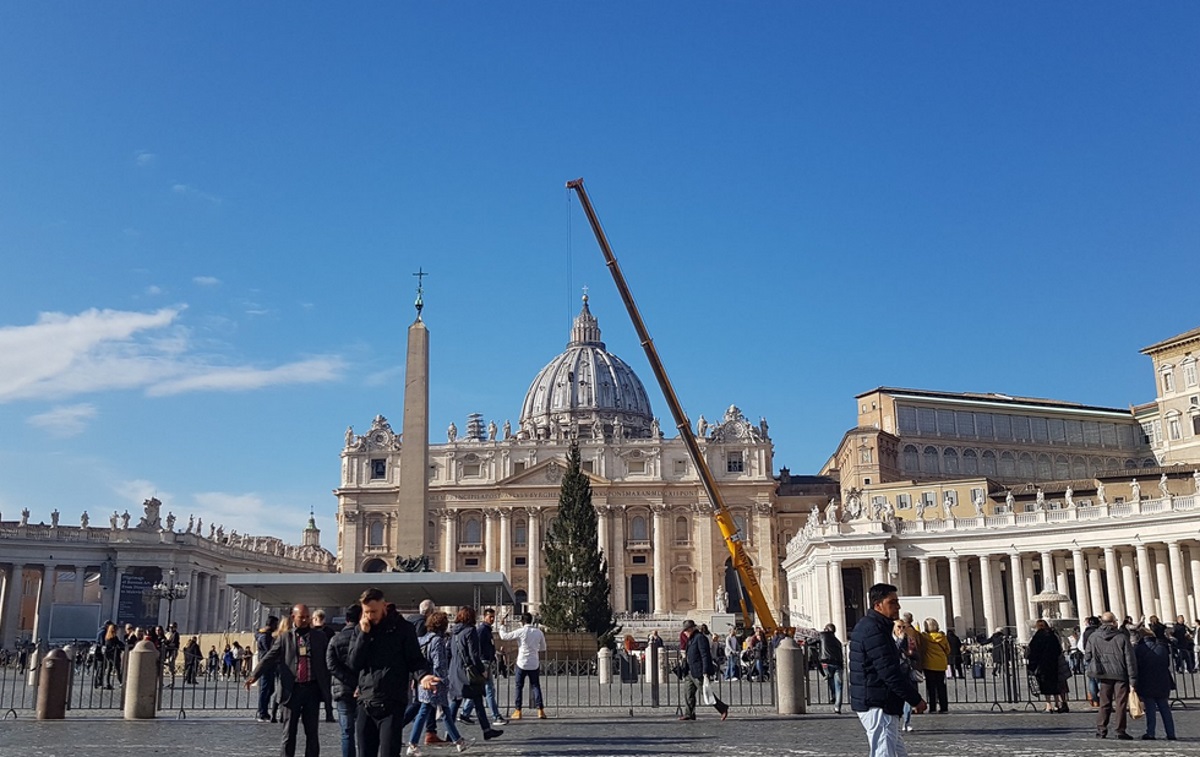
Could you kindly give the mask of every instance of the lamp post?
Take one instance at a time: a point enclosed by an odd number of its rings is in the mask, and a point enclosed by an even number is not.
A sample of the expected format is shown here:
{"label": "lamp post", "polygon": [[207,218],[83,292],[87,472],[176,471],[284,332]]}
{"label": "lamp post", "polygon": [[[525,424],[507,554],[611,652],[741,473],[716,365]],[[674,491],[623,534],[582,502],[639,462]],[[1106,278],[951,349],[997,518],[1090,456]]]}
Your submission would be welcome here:
{"label": "lamp post", "polygon": [[177,569],[173,567],[168,570],[167,580],[155,583],[151,590],[153,595],[161,600],[166,600],[168,607],[167,627],[169,627],[173,618],[173,604],[175,600],[185,598],[189,590],[189,583],[176,581]]}

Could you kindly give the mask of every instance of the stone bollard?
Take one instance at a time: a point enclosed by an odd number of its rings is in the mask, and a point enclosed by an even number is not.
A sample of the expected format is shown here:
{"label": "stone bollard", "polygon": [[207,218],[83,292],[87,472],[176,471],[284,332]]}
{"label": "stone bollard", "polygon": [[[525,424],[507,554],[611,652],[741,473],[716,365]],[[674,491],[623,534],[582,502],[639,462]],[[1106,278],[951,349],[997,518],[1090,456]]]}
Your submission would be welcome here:
{"label": "stone bollard", "polygon": [[40,672],[40,661],[44,655],[40,651],[35,649],[29,653],[27,661],[28,665],[27,680],[27,685],[35,688],[35,696],[36,690],[39,684]]}
{"label": "stone bollard", "polygon": [[612,680],[612,668],[613,650],[607,647],[603,647],[598,650],[597,657],[599,684],[604,685],[611,684]]}
{"label": "stone bollard", "polygon": [[36,701],[36,720],[64,719],[69,692],[69,679],[71,662],[62,650],[56,649],[49,652],[42,661],[39,677],[40,681]]}
{"label": "stone bollard", "polygon": [[159,653],[153,643],[147,640],[141,640],[131,651],[127,652],[128,662],[124,693],[124,719],[153,719],[156,715],[157,692],[159,661]]}
{"label": "stone bollard", "polygon": [[807,656],[804,649],[796,644],[790,637],[784,637],[775,649],[776,679],[776,694],[778,714],[785,715],[806,714],[805,696],[805,673]]}
{"label": "stone bollard", "polygon": [[70,710],[71,693],[74,685],[75,671],[76,648],[73,645],[69,644],[61,648],[66,656],[68,663],[67,667],[69,672],[66,690],[66,708]]}

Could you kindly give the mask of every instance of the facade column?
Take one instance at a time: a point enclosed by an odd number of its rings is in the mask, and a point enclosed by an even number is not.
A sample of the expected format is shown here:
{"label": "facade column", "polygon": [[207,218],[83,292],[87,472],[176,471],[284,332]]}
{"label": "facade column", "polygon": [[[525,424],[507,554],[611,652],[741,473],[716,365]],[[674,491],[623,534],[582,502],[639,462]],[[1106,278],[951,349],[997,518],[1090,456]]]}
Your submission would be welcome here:
{"label": "facade column", "polygon": [[612,553],[610,535],[610,508],[606,505],[596,505],[597,517],[597,547],[605,562],[611,570]]}
{"label": "facade column", "polygon": [[812,626],[822,628],[825,624],[831,622],[835,623],[840,638],[848,638],[848,630],[841,627],[842,623],[833,615],[830,590],[831,582],[831,572],[829,563],[819,563],[814,566],[811,602],[812,602]]}
{"label": "facade column", "polygon": [[1168,551],[1174,603],[1174,611],[1169,618],[1162,618],[1163,622],[1170,623],[1178,615],[1184,615],[1186,623],[1188,611],[1186,578],[1184,572],[1183,557],[1180,543],[1176,540],[1168,543]]}
{"label": "facade column", "polygon": [[[718,587],[724,588],[724,580],[723,563],[714,560],[713,540],[714,528],[714,520],[711,509],[707,504],[697,502],[692,505],[693,534],[695,534],[694,551],[699,578],[697,580],[703,591],[698,593],[698,607],[716,607],[716,596]],[[788,589],[785,585],[779,606],[791,606]],[[727,603],[734,599],[727,596]],[[721,554],[726,553],[723,548]]]}
{"label": "facade column", "polygon": [[1010,556],[1010,569],[1012,580],[1014,599],[1013,603],[1018,640],[1023,643],[1027,643],[1030,637],[1029,626],[1029,601],[1025,582],[1023,561],[1019,552],[1012,552]]}
{"label": "facade column", "polygon": [[192,570],[180,575],[188,583],[188,593],[182,602],[176,603],[180,606],[176,610],[177,615],[175,619],[181,631],[181,637],[194,632],[192,608],[195,589],[196,571]]}
{"label": "facade column", "polygon": [[1025,599],[1026,603],[1027,617],[1030,622],[1037,619],[1037,607],[1032,604],[1032,597],[1037,593],[1033,570],[1034,562],[1034,557],[1027,557],[1023,559],[1025,591]]}
{"label": "facade column", "polygon": [[623,505],[610,506],[613,512],[612,523],[612,540],[613,552],[611,556],[610,570],[614,580],[612,587],[612,598],[611,605],[616,612],[627,612],[631,610],[628,599],[628,585],[629,577],[626,572],[625,564],[626,550],[625,521],[625,509]]}
{"label": "facade column", "polygon": [[3,614],[0,618],[0,647],[8,649],[13,648],[19,631],[20,621],[20,613],[24,579],[24,567],[19,563],[13,563],[7,573],[5,583],[5,591],[3,601]]}
{"label": "facade column", "polygon": [[[1054,556],[1053,560],[1055,571],[1055,584],[1058,591],[1066,595],[1070,594],[1067,577],[1067,562],[1065,557]],[[1064,618],[1069,617],[1073,608],[1070,601],[1060,602],[1059,613],[1059,617]]]}
{"label": "facade column", "polygon": [[87,567],[83,565],[77,565],[75,569],[75,579],[73,597],[73,601],[77,604],[82,604],[83,602],[87,572]]}
{"label": "facade column", "polygon": [[1156,613],[1154,599],[1154,574],[1151,563],[1151,558],[1148,547],[1144,544],[1138,544],[1136,548],[1137,564],[1140,594],[1141,615],[1149,616]]}
{"label": "facade column", "polygon": [[540,608],[542,593],[541,554],[540,507],[528,507],[527,534],[528,601],[536,610]]}
{"label": "facade column", "polygon": [[874,583],[888,583],[887,578],[887,560],[884,558],[874,558],[873,562],[874,576]]}
{"label": "facade column", "polygon": [[34,640],[48,640],[48,634],[50,629],[51,609],[53,602],[54,586],[56,579],[57,565],[44,565],[42,571],[35,616],[34,631],[33,636]]}
{"label": "facade column", "polygon": [[1082,619],[1091,616],[1088,577],[1082,548],[1076,547],[1072,550],[1072,559],[1075,578],[1074,582],[1076,598],[1076,617]]}
{"label": "facade column", "polygon": [[1171,622],[1175,616],[1170,565],[1165,558],[1162,548],[1154,548],[1153,553],[1153,559],[1157,576],[1157,583],[1158,597],[1157,612],[1160,622]]}
{"label": "facade column", "polygon": [[920,594],[924,596],[932,596],[935,592],[935,588],[932,581],[931,558],[927,556],[918,557],[920,576]]}
{"label": "facade column", "polygon": [[1088,568],[1089,602],[1089,616],[1098,616],[1104,609],[1102,580],[1099,555],[1087,555],[1085,558]]}
{"label": "facade column", "polygon": [[1056,583],[1054,569],[1054,561],[1052,553],[1048,551],[1043,551],[1040,555],[1040,559],[1042,583],[1042,590],[1045,591],[1046,587],[1051,584],[1055,584],[1056,588],[1059,588]]}
{"label": "facade column", "polygon": [[500,509],[499,514],[499,560],[497,568],[499,572],[502,572],[511,583],[512,577],[512,546],[511,513],[508,509]]}
{"label": "facade column", "polygon": [[457,513],[447,507],[442,513],[443,527],[442,564],[442,571],[448,573],[455,572],[457,565]]}
{"label": "facade column", "polygon": [[1001,625],[997,620],[995,608],[995,598],[993,592],[994,582],[992,556],[986,554],[979,557],[982,600],[982,607],[984,618],[984,633],[990,633]]}
{"label": "facade column", "polygon": [[220,627],[218,605],[219,597],[219,577],[215,574],[210,574],[208,578],[208,590],[207,594],[208,606],[206,611],[208,618],[209,631],[221,632],[222,628]]}
{"label": "facade column", "polygon": [[828,588],[830,600],[830,622],[834,623],[843,639],[849,638],[850,629],[846,628],[845,596],[843,583],[842,564],[840,560],[832,560],[829,564],[829,577]]}
{"label": "facade column", "polygon": [[949,558],[949,576],[951,599],[951,617],[950,624],[955,628],[966,628],[963,612],[960,557],[953,553]]}
{"label": "facade column", "polygon": [[653,534],[653,556],[654,574],[652,578],[654,602],[653,613],[658,614],[665,614],[670,611],[669,596],[668,590],[670,585],[670,567],[668,563],[668,534],[667,515],[665,506],[658,504],[652,507],[653,516],[652,520]]}
{"label": "facade column", "polygon": [[961,568],[960,573],[961,577],[963,616],[963,629],[969,632],[975,625],[975,606],[973,586],[970,568],[970,556],[960,561]]}
{"label": "facade column", "polygon": [[1115,603],[1111,610],[1120,617],[1127,615],[1133,618],[1139,618],[1142,614],[1142,606],[1139,600],[1138,586],[1134,553],[1128,552],[1122,554],[1118,553],[1119,566],[1124,602],[1119,605]]}
{"label": "facade column", "polygon": [[484,543],[484,568],[485,572],[496,572],[497,552],[495,541],[495,526],[496,514],[494,510],[490,509],[484,510],[484,531],[483,535]]}

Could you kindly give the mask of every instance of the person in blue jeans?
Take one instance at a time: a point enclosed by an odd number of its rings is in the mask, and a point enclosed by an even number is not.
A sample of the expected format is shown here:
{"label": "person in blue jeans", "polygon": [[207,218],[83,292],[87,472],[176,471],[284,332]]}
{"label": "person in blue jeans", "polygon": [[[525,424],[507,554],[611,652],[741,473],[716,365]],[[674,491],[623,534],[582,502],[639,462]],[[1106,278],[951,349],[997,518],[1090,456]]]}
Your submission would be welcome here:
{"label": "person in blue jeans", "polygon": [[448,740],[456,746],[458,752],[466,751],[469,744],[458,732],[455,724],[454,711],[450,706],[448,683],[450,679],[451,652],[447,634],[449,623],[448,615],[442,611],[434,611],[426,617],[426,634],[419,639],[422,650],[432,669],[432,673],[441,681],[429,689],[418,689],[419,710],[414,721],[406,754],[410,757],[420,757],[419,742],[429,720],[436,719],[438,707],[442,709]]}
{"label": "person in blue jeans", "polygon": [[[492,715],[491,722],[497,725],[503,725],[507,722],[500,714],[496,695],[494,678],[496,674],[496,651],[493,630],[495,623],[495,609],[490,607],[484,609],[481,622],[476,625],[477,635],[481,658],[490,671],[484,687],[484,700]],[[467,698],[458,716],[459,721],[468,724],[474,723],[470,716],[474,708],[474,700]]]}
{"label": "person in blue jeans", "polygon": [[539,719],[546,719],[540,683],[540,654],[547,650],[544,633],[534,625],[532,615],[527,612],[521,615],[522,627],[513,631],[500,630],[500,635],[503,640],[515,640],[519,641],[515,681],[515,698],[512,719],[516,720],[522,718],[522,704],[524,684],[528,678],[531,688],[531,697]]}
{"label": "person in blue jeans", "polygon": [[355,727],[358,707],[355,697],[359,675],[348,667],[349,648],[351,637],[362,616],[362,606],[356,603],[346,608],[345,614],[347,625],[330,639],[327,652],[327,664],[331,678],[331,694],[338,713],[338,721],[341,734],[342,757],[356,757]]}
{"label": "person in blue jeans", "polygon": [[1137,667],[1137,678],[1134,689],[1143,701],[1146,719],[1146,733],[1142,736],[1142,740],[1156,740],[1157,718],[1160,714],[1167,741],[1176,739],[1175,727],[1170,707],[1170,692],[1176,686],[1171,673],[1172,648],[1166,637],[1166,627],[1160,623],[1155,623],[1150,628],[1142,628],[1143,637],[1134,648]]}
{"label": "person in blue jeans", "polygon": [[[259,682],[259,692],[256,718],[257,722],[270,722],[272,719],[270,715],[270,703],[275,690],[276,678],[276,672],[273,668],[264,672],[262,678]],[[259,629],[255,636],[256,657],[260,661],[272,647],[279,622],[279,617],[272,615],[267,618],[266,625]]]}
{"label": "person in blue jeans", "polygon": [[836,635],[836,626],[830,622],[819,635],[819,660],[822,672],[826,679],[829,697],[829,702],[833,705],[835,713],[841,713],[843,686],[844,650],[841,642]]}

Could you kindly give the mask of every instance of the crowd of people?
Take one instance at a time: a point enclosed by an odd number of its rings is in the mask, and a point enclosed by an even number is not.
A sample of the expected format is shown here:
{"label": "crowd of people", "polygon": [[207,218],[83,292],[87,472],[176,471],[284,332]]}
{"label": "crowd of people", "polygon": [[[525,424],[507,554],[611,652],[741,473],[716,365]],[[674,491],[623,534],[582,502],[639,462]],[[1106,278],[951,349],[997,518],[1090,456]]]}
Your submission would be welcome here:
{"label": "crowd of people", "polygon": [[[1068,712],[1069,680],[1080,669],[1088,680],[1087,701],[1096,711],[1096,737],[1108,739],[1110,724],[1116,739],[1133,740],[1127,729],[1129,716],[1145,718],[1144,740],[1157,740],[1160,720],[1166,740],[1177,739],[1170,707],[1170,693],[1176,686],[1171,672],[1195,671],[1194,629],[1187,626],[1181,616],[1170,629],[1153,615],[1136,624],[1129,617],[1120,623],[1113,613],[1087,619],[1086,627],[1064,640],[1046,619],[1036,620],[1033,635],[1025,651],[1024,667],[1049,713]],[[871,608],[853,629],[848,647],[850,704],[863,725],[871,757],[904,757],[906,753],[901,731],[911,731],[913,714],[948,712],[946,672],[953,673],[956,654],[962,656],[961,642],[956,651],[952,632],[943,632],[935,619],[927,618],[917,627],[910,613],[901,614],[896,586],[877,583],[868,593]],[[819,636],[819,661],[828,681],[830,702],[839,713],[842,699],[842,671],[848,657],[831,623]],[[1015,648],[1002,631],[984,640],[993,646],[993,675]]]}

